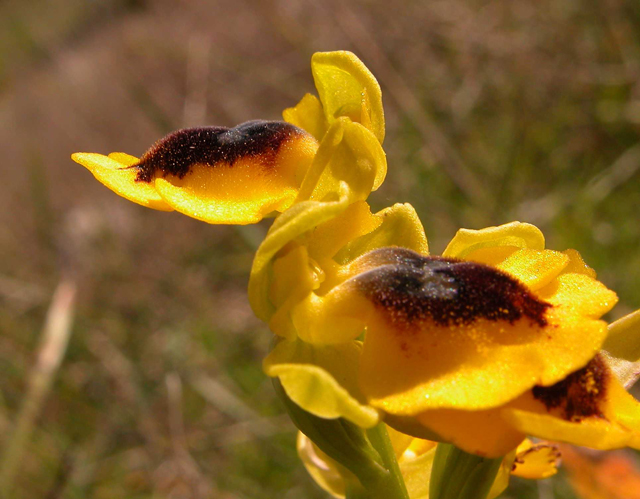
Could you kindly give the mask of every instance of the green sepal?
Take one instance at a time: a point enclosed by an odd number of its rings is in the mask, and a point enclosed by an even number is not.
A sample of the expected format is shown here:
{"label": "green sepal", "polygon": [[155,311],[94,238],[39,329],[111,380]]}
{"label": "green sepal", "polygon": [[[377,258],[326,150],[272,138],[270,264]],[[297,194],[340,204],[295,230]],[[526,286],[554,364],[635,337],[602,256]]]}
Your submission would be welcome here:
{"label": "green sepal", "polygon": [[609,325],[608,330],[608,336],[603,346],[603,356],[619,380],[627,390],[631,388],[640,377],[640,310],[636,310]]}
{"label": "green sepal", "polygon": [[611,355],[632,362],[636,362],[640,361],[640,310],[637,310],[621,318],[609,325],[608,336],[603,346]]}
{"label": "green sepal", "polygon": [[296,427],[314,442],[323,452],[357,476],[364,483],[378,481],[386,472],[382,464],[382,460],[368,441],[364,430],[341,418],[331,419],[317,417],[301,408],[288,397],[278,378],[273,378],[273,384],[277,395],[283,402],[288,413]]}
{"label": "green sepal", "polygon": [[[290,417],[298,429],[314,442],[317,447],[349,472],[345,475],[347,498],[357,499],[410,499],[398,467],[395,455],[387,434],[385,425],[381,423],[371,429],[366,431],[354,424],[341,418],[335,419],[320,418],[304,410],[292,401],[287,395],[278,379],[274,378],[273,382],[276,393],[283,402]],[[350,473],[357,478],[357,482],[353,481]]]}
{"label": "green sepal", "polygon": [[278,342],[263,364],[264,372],[271,377],[278,378],[281,387],[292,401],[309,413],[324,419],[335,419],[342,418],[362,428],[373,428],[379,421],[378,411],[362,402],[363,398],[357,387],[357,369],[362,346],[359,342],[353,341],[335,345],[312,345],[299,340],[283,340]]}

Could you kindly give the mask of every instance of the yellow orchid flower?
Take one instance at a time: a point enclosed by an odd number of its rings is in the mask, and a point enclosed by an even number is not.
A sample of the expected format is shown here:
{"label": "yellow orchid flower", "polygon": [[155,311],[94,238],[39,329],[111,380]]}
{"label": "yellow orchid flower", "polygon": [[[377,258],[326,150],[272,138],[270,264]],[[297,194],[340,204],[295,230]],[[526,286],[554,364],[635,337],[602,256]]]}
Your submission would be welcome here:
{"label": "yellow orchid flower", "polygon": [[[601,283],[575,250],[560,252],[546,249],[543,235],[535,226],[517,222],[481,230],[460,230],[440,256],[431,256],[422,225],[412,206],[401,203],[372,214],[366,198],[384,182],[387,165],[383,148],[385,125],[379,85],[367,68],[349,51],[314,54],[311,65],[318,98],[310,94],[283,113],[284,121],[251,121],[232,128],[208,127],[180,130],[164,137],[139,158],[123,153],[76,153],[71,158],[89,169],[100,182],[129,200],[156,210],[177,211],[209,223],[249,224],[278,213],[254,259],[249,285],[249,300],[256,315],[270,325],[278,340],[263,366],[302,428],[305,424],[341,464],[331,465],[313,445],[303,440],[301,454],[311,472],[332,494],[344,493],[344,477],[356,469],[383,481],[391,477],[377,497],[389,490],[403,493],[393,456],[380,434],[383,421],[395,430],[396,459],[412,497],[426,497],[428,482],[421,478],[433,460],[432,441],[448,442],[437,461],[434,491],[451,476],[460,452],[480,456],[486,479],[481,485],[483,495],[494,482],[493,494],[505,485],[511,464],[523,476],[538,477],[547,472],[554,453],[526,442],[526,435],[604,449],[628,446],[640,448],[640,404],[623,389],[636,381],[640,371],[640,317],[637,312],[609,326],[599,319],[615,305],[618,297]],[[342,446],[324,434],[344,424],[353,437],[356,431],[377,438],[382,461],[374,463],[354,440]],[[493,483],[494,473],[502,461],[503,468]]]}
{"label": "yellow orchid flower", "polygon": [[[275,310],[269,319],[272,330],[283,338],[265,361],[266,374],[279,377],[287,394],[304,409],[320,417],[343,417],[367,428],[383,417],[388,424],[414,436],[451,442],[468,452],[489,457],[505,456],[528,435],[603,448],[638,445],[639,405],[627,394],[598,353],[607,335],[607,325],[598,318],[616,304],[617,296],[601,284],[575,251],[559,252],[545,249],[542,233],[532,225],[517,223],[476,231],[460,230],[440,258],[428,256],[426,238],[405,204],[404,219],[413,220],[413,231],[423,237],[392,240],[401,232],[392,227],[399,218],[367,213],[356,205],[303,237],[290,241],[274,259],[268,296]],[[390,246],[394,242],[412,249]],[[365,329],[364,342],[357,340]]]}
{"label": "yellow orchid flower", "polygon": [[139,159],[120,153],[113,153],[108,156],[91,153],[75,153],[72,158],[90,170],[98,180],[125,198],[147,207],[165,211],[177,210],[189,216],[211,223],[255,223],[273,211],[284,211],[293,203],[302,180],[314,157],[318,147],[316,140],[304,131],[284,122],[252,121],[230,129],[222,127],[208,127],[179,130],[160,140]]}
{"label": "yellow orchid flower", "polygon": [[343,417],[364,428],[369,428],[378,423],[380,411],[365,403],[365,399],[358,387],[358,368],[362,351],[362,343],[355,338],[363,328],[344,336],[344,327],[314,328],[305,312],[323,301],[321,296],[343,278],[343,269],[373,248],[396,243],[420,252],[428,252],[428,247],[422,226],[413,208],[407,204],[398,204],[374,214],[365,202],[359,201],[351,204],[333,218],[321,224],[308,226],[293,223],[293,227],[306,226],[307,231],[288,239],[265,266],[256,271],[256,263],[264,246],[269,244],[273,227],[258,252],[249,284],[250,298],[254,309],[282,339],[264,361],[264,369],[268,375],[279,378],[288,396],[307,411],[319,417],[330,418]]}
{"label": "yellow orchid flower", "polygon": [[[557,473],[560,454],[557,446],[544,442],[535,443],[527,439],[515,450],[504,458],[499,472],[487,497],[491,499],[498,496],[506,489],[510,476],[516,476],[529,479],[541,479],[549,477]],[[401,472],[407,488],[410,499],[429,499],[429,479],[434,459],[437,442],[421,439],[390,429],[389,436]],[[333,497],[345,498],[346,484],[351,477],[349,472],[328,456],[300,431],[297,440],[298,454],[308,472],[319,486]]]}
{"label": "yellow orchid flower", "polygon": [[232,128],[206,127],[179,130],[163,138],[139,158],[123,153],[112,153],[107,156],[94,153],[74,153],[72,159],[90,170],[99,181],[120,195],[143,206],[164,211],[176,210],[194,218],[210,223],[241,224],[255,223],[273,212],[283,212],[296,203],[309,200],[324,202],[337,197],[345,204],[365,198],[382,183],[386,174],[386,160],[381,145],[384,135],[384,120],[380,90],[375,78],[353,54],[341,51],[313,55],[312,70],[320,100],[308,94],[296,107],[283,112],[287,122],[251,121]]}

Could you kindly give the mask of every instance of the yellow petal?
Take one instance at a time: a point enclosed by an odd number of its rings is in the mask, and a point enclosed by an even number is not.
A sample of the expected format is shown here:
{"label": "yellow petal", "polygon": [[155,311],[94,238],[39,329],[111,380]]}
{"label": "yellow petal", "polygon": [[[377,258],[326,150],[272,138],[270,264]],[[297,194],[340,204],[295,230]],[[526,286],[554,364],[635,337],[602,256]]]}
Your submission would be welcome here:
{"label": "yellow petal", "polygon": [[[350,304],[351,312],[334,308],[335,313],[354,318],[359,314],[367,329],[360,376],[361,387],[372,405],[392,414],[410,416],[429,409],[452,408],[471,410],[489,409],[504,404],[537,384],[548,385],[555,383],[586,364],[599,351],[606,334],[606,323],[580,315],[584,308],[562,300],[550,308],[516,282],[487,267],[471,265],[467,262],[448,262],[398,249],[377,250],[363,257],[378,266],[353,278],[338,287],[341,292],[351,284],[356,290]],[[381,259],[384,253],[396,257],[396,261],[375,261],[376,254]],[[371,304],[368,311],[355,297],[358,293]],[[590,279],[584,275],[564,274],[558,278],[580,277]],[[603,286],[589,283],[606,294],[610,293]],[[325,296],[326,300],[339,290],[335,290]],[[448,294],[464,288],[464,293]],[[490,302],[492,307],[482,308]]]}
{"label": "yellow petal", "polygon": [[640,449],[640,404],[631,395],[627,393],[614,376],[609,376],[606,382],[606,389],[601,403],[602,417],[596,415],[569,420],[565,419],[554,410],[549,409],[540,401],[535,399],[530,391],[507,406],[502,412],[502,416],[515,428],[523,432],[543,439],[569,443],[601,450],[605,450],[629,446]]}
{"label": "yellow petal", "polygon": [[598,318],[613,308],[617,302],[617,295],[598,281],[584,274],[572,274],[561,274],[554,281],[541,289],[537,290],[538,297],[562,310],[564,313],[573,314],[594,318]]}
{"label": "yellow petal", "polygon": [[269,290],[269,299],[276,310],[269,322],[270,330],[280,336],[293,340],[298,334],[290,314],[291,310],[313,290],[318,288],[324,276],[320,270],[311,266],[306,246],[291,245],[285,253],[273,263],[273,276]]}
{"label": "yellow petal", "polygon": [[349,284],[342,286],[335,286],[327,295],[319,296],[314,293],[310,294],[297,304],[292,311],[292,320],[296,331],[300,338],[310,343],[318,345],[333,345],[342,343],[358,337],[364,330],[366,319],[370,312],[371,306],[367,300],[354,295]]}
{"label": "yellow petal", "polygon": [[164,201],[155,189],[153,185],[145,182],[137,181],[137,170],[129,167],[138,159],[122,153],[112,153],[109,157],[100,154],[90,153],[76,153],[71,156],[74,161],[89,169],[96,179],[121,196],[143,206],[162,211],[173,211],[173,208]]}
{"label": "yellow petal", "polygon": [[383,223],[382,219],[372,214],[369,205],[363,201],[357,201],[349,206],[343,213],[319,226],[313,232],[306,243],[309,248],[310,256],[317,260],[323,258],[333,258],[338,251],[350,241],[373,231]]}
{"label": "yellow petal", "polygon": [[300,173],[306,171],[311,163],[317,149],[317,142],[309,134],[291,136],[280,145],[274,158],[260,154],[247,153],[232,163],[220,162],[214,165],[197,164],[190,166],[190,171],[181,178],[175,175],[157,176],[155,180],[155,187],[164,200],[175,209],[189,216],[210,223],[231,224],[245,224],[256,223],[273,211],[283,211],[290,207],[296,197],[301,180]]}
{"label": "yellow petal", "polygon": [[515,277],[532,290],[538,289],[549,283],[562,271],[569,261],[569,257],[562,253],[550,250],[539,250],[527,248],[523,248],[512,253],[504,260],[495,267],[506,272]]}
{"label": "yellow petal", "polygon": [[467,452],[489,458],[497,458],[505,455],[517,447],[525,437],[524,433],[518,431],[506,425],[500,414],[500,409],[495,409],[480,411],[465,411],[445,409],[422,412],[416,417],[419,422],[438,434],[445,441],[450,443]]}
{"label": "yellow petal", "polygon": [[332,202],[304,201],[296,204],[277,218],[269,230],[267,236],[259,248],[253,262],[249,284],[249,301],[256,316],[265,322],[269,322],[275,310],[273,304],[268,300],[269,293],[271,265],[275,256],[286,244],[324,222],[336,217],[348,207],[350,198],[348,187],[343,184],[340,198]]}
{"label": "yellow petal", "polygon": [[379,221],[378,228],[354,240],[345,246],[336,256],[337,261],[344,264],[351,261],[364,254],[375,249],[390,246],[396,246],[410,249],[422,254],[428,254],[429,250],[426,236],[421,222],[413,207],[409,204],[403,204],[399,203],[375,213],[375,219]]}
{"label": "yellow petal", "polygon": [[319,417],[330,419],[342,417],[364,428],[370,428],[378,424],[379,416],[377,411],[363,403],[363,399],[357,387],[356,379],[361,347],[358,342],[343,343],[339,345],[320,347],[310,345],[300,341],[285,341],[280,342],[266,358],[263,365],[266,375],[273,377],[278,377],[289,398],[308,412]]}
{"label": "yellow petal", "polygon": [[443,256],[457,258],[466,259],[469,254],[482,248],[497,248],[502,247],[527,248],[536,249],[540,250],[544,249],[544,237],[541,231],[536,227],[530,224],[517,222],[512,222],[507,224],[495,227],[491,227],[479,230],[460,229],[456,234],[443,253]]}
{"label": "yellow petal", "polygon": [[522,431],[543,438],[558,441],[568,442],[574,444],[603,450],[623,447],[629,445],[630,438],[628,432],[602,419],[590,419],[577,423],[563,420],[549,415],[514,409],[506,409],[504,417],[511,424]]}
{"label": "yellow petal", "polygon": [[311,63],[314,80],[328,123],[342,116],[349,117],[352,121],[361,123],[371,130],[380,143],[384,141],[385,128],[384,115],[380,88],[375,78],[362,62],[351,52],[344,51],[315,53]]}
{"label": "yellow petal", "polygon": [[531,440],[527,439],[519,445],[516,452],[516,456],[511,474],[522,478],[533,479],[544,479],[557,474],[560,458],[560,452],[557,446],[546,442],[533,443]]}
{"label": "yellow petal", "polygon": [[614,356],[634,363],[640,361],[640,309],[621,318],[613,323],[609,327],[609,333],[604,346],[604,349]]}
{"label": "yellow petal", "polygon": [[283,111],[283,116],[284,120],[308,132],[319,141],[321,141],[328,127],[326,119],[324,115],[321,102],[313,95],[307,93],[298,104],[292,108],[288,108]]}
{"label": "yellow petal", "polygon": [[[346,121],[344,136],[345,145],[353,156],[355,162],[350,165],[343,163],[332,164],[332,168],[337,172],[340,171],[339,176],[344,179],[357,190],[355,186],[362,185],[365,200],[370,192],[378,189],[386,177],[387,169],[386,154],[379,141],[376,141],[375,136],[369,129],[360,124]],[[369,175],[373,181],[369,188]],[[353,169],[355,164],[357,168]]]}
{"label": "yellow petal", "polygon": [[579,253],[579,252],[573,249],[568,249],[563,252],[569,257],[569,261],[568,265],[564,268],[564,273],[575,273],[584,274],[594,279],[596,278],[596,274],[595,270],[588,266],[583,259]]}
{"label": "yellow petal", "polygon": [[303,181],[298,194],[297,202],[308,199],[321,200],[334,197],[339,190],[340,183],[345,182],[351,190],[352,201],[366,199],[372,191],[377,189],[385,179],[387,168],[386,157],[383,149],[372,133],[359,123],[354,123],[344,117],[334,122],[323,138],[314,160]]}

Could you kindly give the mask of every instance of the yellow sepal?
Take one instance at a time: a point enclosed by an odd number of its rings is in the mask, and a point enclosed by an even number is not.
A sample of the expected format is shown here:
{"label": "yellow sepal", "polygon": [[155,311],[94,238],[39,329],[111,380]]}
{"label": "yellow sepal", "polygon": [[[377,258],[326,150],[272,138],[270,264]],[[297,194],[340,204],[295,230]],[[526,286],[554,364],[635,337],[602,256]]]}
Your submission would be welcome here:
{"label": "yellow sepal", "polygon": [[288,243],[316,226],[337,216],[349,207],[349,187],[343,183],[340,197],[335,201],[328,202],[312,201],[305,201],[296,204],[277,218],[257,252],[252,265],[248,291],[250,304],[257,317],[268,323],[275,310],[274,305],[268,300],[273,258]]}
{"label": "yellow sepal", "polygon": [[385,122],[380,88],[376,79],[366,67],[353,53],[344,51],[314,53],[311,64],[315,84],[328,124],[341,117],[348,117],[353,121],[362,124],[372,131],[379,143],[383,143],[385,132]]}
{"label": "yellow sepal", "polygon": [[342,118],[333,122],[323,138],[315,158],[302,183],[296,202],[309,199],[316,200],[324,200],[333,196],[338,192],[340,183],[344,182],[350,187],[352,200],[365,200],[371,192],[377,189],[383,182],[387,172],[386,156],[384,151],[371,132],[360,124],[353,122],[346,118]]}
{"label": "yellow sepal", "polygon": [[537,296],[543,300],[569,313],[597,319],[614,307],[618,300],[617,295],[606,287],[600,282],[584,274],[570,274],[560,274],[552,283],[536,291]]}
{"label": "yellow sepal", "polygon": [[344,246],[336,256],[336,260],[340,263],[345,264],[375,249],[390,246],[397,246],[410,249],[422,254],[428,254],[429,248],[423,226],[414,208],[409,203],[403,204],[399,203],[378,212],[374,215],[379,222],[378,228],[356,239]]}
{"label": "yellow sepal", "polygon": [[285,340],[278,343],[264,361],[263,367],[266,374],[272,377],[278,377],[289,398],[306,411],[316,416],[329,419],[344,418],[363,428],[371,428],[379,422],[379,415],[376,410],[365,404],[357,386],[357,371],[361,348],[361,344],[357,341],[322,347],[311,345],[298,340],[290,341]]}
{"label": "yellow sepal", "polygon": [[528,248],[542,250],[545,243],[543,234],[538,228],[530,224],[518,222],[513,222],[499,226],[486,228],[480,230],[460,229],[448,245],[442,256],[447,257],[476,260],[469,255],[474,251],[486,248],[508,247],[517,248]]}
{"label": "yellow sepal", "polygon": [[569,257],[569,262],[563,271],[566,273],[573,273],[584,274],[594,279],[596,278],[596,274],[595,270],[588,266],[584,260],[581,256],[579,252],[574,249],[568,249],[563,252]]}
{"label": "yellow sepal", "polygon": [[322,105],[316,96],[307,93],[295,107],[285,109],[283,112],[283,119],[288,122],[308,132],[320,142],[327,130],[328,124],[323,112]]}
{"label": "yellow sepal", "polygon": [[317,260],[332,259],[341,249],[351,241],[357,239],[374,231],[383,223],[383,219],[377,215],[373,215],[368,204],[364,201],[356,201],[337,217],[317,227],[305,242],[309,249],[310,256]]}

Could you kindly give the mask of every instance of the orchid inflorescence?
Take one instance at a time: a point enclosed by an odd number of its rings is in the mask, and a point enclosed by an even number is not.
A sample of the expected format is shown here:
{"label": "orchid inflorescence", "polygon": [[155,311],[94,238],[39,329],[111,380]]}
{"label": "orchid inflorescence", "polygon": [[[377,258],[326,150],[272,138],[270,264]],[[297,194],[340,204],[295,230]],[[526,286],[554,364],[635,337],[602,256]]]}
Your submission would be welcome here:
{"label": "orchid inflorescence", "polygon": [[626,391],[640,372],[640,319],[638,311],[608,326],[600,318],[615,305],[618,297],[601,283],[575,250],[557,251],[546,249],[543,234],[533,225],[517,222],[479,230],[460,229],[441,256],[431,256],[423,227],[411,204],[397,204],[373,214],[366,200],[384,182],[387,166],[383,145],[385,126],[380,87],[374,77],[358,58],[349,52],[315,53],[311,65],[318,97],[307,93],[295,107],[284,110],[284,122],[251,121],[232,128],[210,127],[179,130],[160,140],[140,158],[121,153],[76,153],[72,157],[105,185],[127,199],[156,210],[175,210],[208,223],[251,224],[271,215],[276,217],[254,259],[249,285],[249,300],[256,315],[268,324],[278,340],[264,362],[264,372],[272,378],[294,422],[302,430],[298,443],[299,454],[314,479],[335,497],[494,497],[505,488],[510,473],[529,478],[544,478],[556,472],[558,453],[553,445],[539,440],[565,442],[604,450],[628,446],[640,449],[640,404]]}

